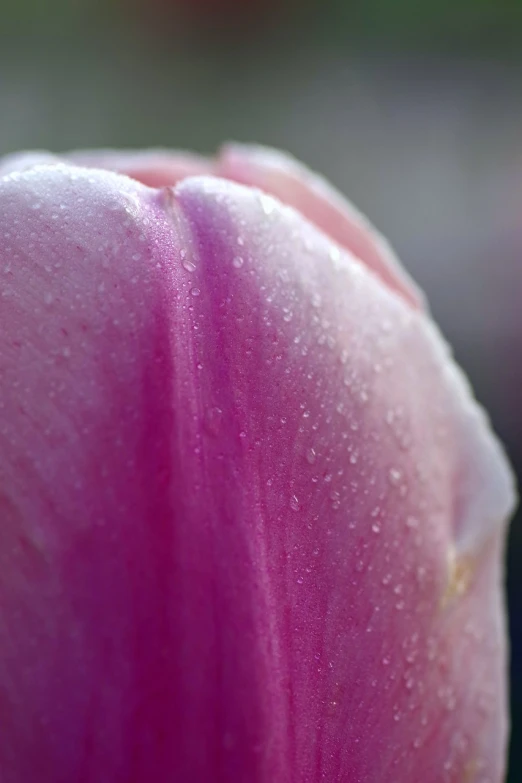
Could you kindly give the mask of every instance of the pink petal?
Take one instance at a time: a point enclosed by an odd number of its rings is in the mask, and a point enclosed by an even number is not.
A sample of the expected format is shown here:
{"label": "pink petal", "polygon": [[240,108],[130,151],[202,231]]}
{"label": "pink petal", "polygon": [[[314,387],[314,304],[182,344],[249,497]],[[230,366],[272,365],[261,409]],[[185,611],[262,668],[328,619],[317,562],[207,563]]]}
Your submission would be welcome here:
{"label": "pink petal", "polygon": [[315,781],[428,783],[502,780],[506,737],[505,646],[500,576],[504,521],[513,504],[512,481],[504,456],[431,322],[293,210],[252,189],[203,176],[157,192],[120,175],[66,166],[41,166],[0,180],[1,340],[0,472],[2,492],[1,567],[0,771],[8,781],[141,783],[177,780],[276,783]]}
{"label": "pink petal", "polygon": [[202,174],[213,173],[213,163],[209,160],[191,153],[158,150],[121,152],[116,150],[96,150],[70,153],[68,157],[71,162],[78,165],[111,170],[128,176],[150,187],[158,188],[174,184],[187,177]]}
{"label": "pink petal", "polygon": [[246,184],[255,186],[275,196],[284,203],[292,206],[331,237],[365,263],[388,285],[399,293],[414,306],[421,307],[425,304],[423,294],[403,268],[386,241],[367,220],[363,215],[326,181],[286,154],[268,148],[233,144],[225,147],[218,161],[217,172],[222,176]]}

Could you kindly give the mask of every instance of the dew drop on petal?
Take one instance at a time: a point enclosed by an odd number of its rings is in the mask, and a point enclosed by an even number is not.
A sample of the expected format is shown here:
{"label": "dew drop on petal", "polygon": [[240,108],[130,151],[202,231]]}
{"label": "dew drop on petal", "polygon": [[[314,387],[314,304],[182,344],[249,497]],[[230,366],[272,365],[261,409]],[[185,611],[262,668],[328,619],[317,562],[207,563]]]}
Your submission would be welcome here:
{"label": "dew drop on petal", "polygon": [[261,204],[262,209],[265,215],[268,216],[274,211],[276,205],[276,201],[271,197],[265,194],[261,194],[260,198]]}
{"label": "dew drop on petal", "polygon": [[391,468],[388,475],[390,483],[394,486],[398,486],[402,478],[402,474],[401,471],[395,468]]}
{"label": "dew drop on petal", "polygon": [[289,504],[291,509],[296,512],[300,510],[300,506],[299,501],[296,495],[292,495],[290,499]]}
{"label": "dew drop on petal", "polygon": [[315,463],[316,459],[316,454],[315,449],[311,447],[307,449],[306,454],[306,458],[307,462],[311,465]]}

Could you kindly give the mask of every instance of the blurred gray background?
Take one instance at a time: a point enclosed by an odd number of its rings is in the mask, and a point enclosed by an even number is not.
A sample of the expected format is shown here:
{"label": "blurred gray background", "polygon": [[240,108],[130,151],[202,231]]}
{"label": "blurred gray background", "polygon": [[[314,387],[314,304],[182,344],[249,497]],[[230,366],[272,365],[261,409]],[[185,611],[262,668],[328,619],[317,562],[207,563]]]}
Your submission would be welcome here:
{"label": "blurred gray background", "polygon": [[[279,0],[119,0],[92,2],[85,0],[0,0],[0,154],[24,148],[60,150],[82,147],[167,146],[211,152],[225,140],[253,141],[285,148],[327,176],[363,210],[389,238],[407,267],[426,291],[434,313],[487,408],[518,470],[522,474],[522,197],[522,3],[514,0],[369,0],[311,0],[307,3]],[[522,781],[522,534],[519,519],[512,528],[509,584],[513,662],[514,737],[509,782]]]}

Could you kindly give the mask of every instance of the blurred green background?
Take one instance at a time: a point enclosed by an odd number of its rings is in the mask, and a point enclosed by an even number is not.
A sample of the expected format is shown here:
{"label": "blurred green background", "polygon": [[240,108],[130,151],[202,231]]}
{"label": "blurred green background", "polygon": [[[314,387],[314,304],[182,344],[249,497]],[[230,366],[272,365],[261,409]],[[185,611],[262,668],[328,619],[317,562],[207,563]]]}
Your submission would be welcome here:
{"label": "blurred green background", "polygon": [[[390,239],[409,270],[426,290],[433,310],[507,447],[517,470],[522,475],[522,51],[522,0],[311,0],[304,2],[277,0],[97,0],[0,0],[0,153],[26,148],[65,149],[96,146],[170,146],[211,152],[224,140],[255,141],[286,148],[325,174],[366,212]],[[513,735],[509,782],[522,780],[522,524],[518,517],[513,524],[509,553],[509,591],[512,652]]]}

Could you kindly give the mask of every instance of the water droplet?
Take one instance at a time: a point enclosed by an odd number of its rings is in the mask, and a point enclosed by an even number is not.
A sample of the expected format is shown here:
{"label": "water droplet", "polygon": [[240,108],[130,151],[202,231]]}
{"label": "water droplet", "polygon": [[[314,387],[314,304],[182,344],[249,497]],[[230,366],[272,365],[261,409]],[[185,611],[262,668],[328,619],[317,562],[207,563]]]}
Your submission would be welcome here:
{"label": "water droplet", "polygon": [[380,533],[381,529],[381,528],[380,524],[376,523],[375,523],[373,524],[372,525],[372,531],[376,534]]}
{"label": "water droplet", "polygon": [[307,462],[311,465],[315,463],[316,459],[316,453],[314,449],[312,448],[308,448],[306,452],[306,456]]}
{"label": "water droplet", "polygon": [[196,265],[192,262],[188,260],[183,260],[182,263],[183,268],[188,272],[193,273],[196,269]]}
{"label": "water droplet", "polygon": [[300,510],[300,506],[299,501],[296,495],[292,495],[290,499],[289,504],[291,509],[296,512]]}
{"label": "water droplet", "polygon": [[238,255],[234,257],[232,261],[232,265],[237,269],[241,268],[244,264],[244,260],[242,256]]}
{"label": "water droplet", "polygon": [[268,216],[274,211],[276,204],[275,200],[271,197],[265,194],[260,195],[261,207],[265,215]]}
{"label": "water droplet", "polygon": [[304,578],[301,576],[296,579],[298,580],[296,580],[299,585],[302,585],[304,581]]}
{"label": "water droplet", "polygon": [[201,292],[199,288],[195,287],[193,288],[192,288],[190,292],[193,297],[199,297]]}
{"label": "water droplet", "polygon": [[391,468],[388,475],[390,483],[394,486],[400,485],[399,484],[402,478],[402,474],[401,471],[395,468]]}
{"label": "water droplet", "polygon": [[333,510],[337,510],[339,509],[341,504],[339,491],[338,492],[334,490],[330,494],[330,499],[332,502],[332,508]]}

